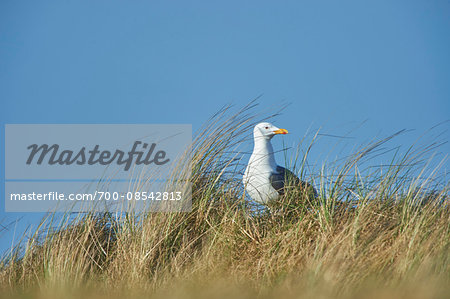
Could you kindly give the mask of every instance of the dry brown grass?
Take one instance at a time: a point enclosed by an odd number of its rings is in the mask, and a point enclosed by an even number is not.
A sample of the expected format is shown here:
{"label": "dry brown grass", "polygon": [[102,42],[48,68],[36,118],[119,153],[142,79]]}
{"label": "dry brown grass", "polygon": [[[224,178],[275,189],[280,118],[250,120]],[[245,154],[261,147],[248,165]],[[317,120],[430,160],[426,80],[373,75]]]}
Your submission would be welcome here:
{"label": "dry brown grass", "polygon": [[[251,116],[251,105],[229,117],[227,107],[213,117],[194,141],[192,160],[193,211],[188,213],[154,213],[146,215],[116,217],[110,214],[83,214],[74,219],[65,214],[57,224],[50,214],[25,247],[4,258],[0,266],[0,288],[2,297],[68,298],[89,297],[107,298],[118,297],[191,298],[255,298],[449,298],[450,292],[448,183],[444,182],[437,193],[425,192],[431,181],[403,176],[411,161],[418,158],[418,152],[410,151],[393,167],[381,174],[374,172],[361,174],[358,164],[383,142],[376,142],[364,147],[334,169],[323,168],[315,182],[321,196],[317,202],[311,202],[298,192],[290,192],[274,213],[254,210],[243,197],[239,174],[242,164],[237,149],[257,119]],[[182,176],[187,165],[177,169]]]}

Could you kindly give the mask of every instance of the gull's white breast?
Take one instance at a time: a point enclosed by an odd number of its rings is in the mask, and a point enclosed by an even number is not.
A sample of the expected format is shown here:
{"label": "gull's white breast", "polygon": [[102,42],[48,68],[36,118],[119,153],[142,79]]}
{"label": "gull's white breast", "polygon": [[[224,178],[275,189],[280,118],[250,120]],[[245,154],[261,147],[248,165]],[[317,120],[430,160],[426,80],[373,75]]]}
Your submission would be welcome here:
{"label": "gull's white breast", "polygon": [[270,180],[270,175],[273,171],[269,165],[249,163],[245,171],[243,178],[243,182],[246,191],[252,199],[261,204],[266,204],[271,201],[278,199],[279,195],[277,191],[272,187]]}

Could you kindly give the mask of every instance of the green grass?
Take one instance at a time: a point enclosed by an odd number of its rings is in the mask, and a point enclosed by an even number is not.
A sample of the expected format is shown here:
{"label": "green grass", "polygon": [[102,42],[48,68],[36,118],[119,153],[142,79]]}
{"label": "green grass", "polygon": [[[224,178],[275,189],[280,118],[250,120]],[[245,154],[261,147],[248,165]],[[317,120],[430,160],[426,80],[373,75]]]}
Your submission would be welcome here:
{"label": "green grass", "polygon": [[48,215],[34,234],[0,261],[0,293],[2,297],[51,298],[105,297],[202,298],[220,297],[233,298],[448,298],[450,294],[449,184],[438,169],[430,169],[426,161],[436,148],[436,144],[423,147],[412,147],[403,154],[397,153],[385,169],[365,167],[391,137],[374,141],[335,161],[325,161],[316,169],[306,169],[306,158],[314,148],[315,139],[292,157],[286,159],[302,178],[313,183],[319,194],[317,201],[312,200],[301,190],[293,188],[271,213],[254,207],[244,196],[241,175],[245,163],[240,152],[242,142],[250,142],[250,132],[255,123],[269,118],[254,113],[254,105],[250,104],[234,114],[226,107],[213,116],[196,136],[192,150],[192,164],[180,163],[173,177],[183,179],[192,168],[190,179],[192,186],[193,210],[186,213],[152,213],[144,215],[80,214],[76,217]]}

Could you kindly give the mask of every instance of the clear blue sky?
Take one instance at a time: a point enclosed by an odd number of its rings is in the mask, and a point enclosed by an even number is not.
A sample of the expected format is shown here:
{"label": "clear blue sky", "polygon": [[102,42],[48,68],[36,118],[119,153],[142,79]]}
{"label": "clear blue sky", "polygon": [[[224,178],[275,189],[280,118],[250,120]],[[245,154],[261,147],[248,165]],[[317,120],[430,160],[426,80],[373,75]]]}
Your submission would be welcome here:
{"label": "clear blue sky", "polygon": [[[191,1],[0,1],[0,98],[2,181],[4,180],[4,123],[192,123],[194,131],[213,113],[226,103],[245,103],[259,95],[262,109],[285,103],[292,104],[275,123],[293,133],[285,137],[286,142],[294,143],[310,127],[323,127],[324,133],[339,134],[346,126],[367,120],[352,143],[358,144],[378,134],[385,135],[404,128],[415,130],[400,139],[404,144],[412,143],[419,133],[450,117],[450,1],[444,1]],[[27,224],[36,222],[40,215],[4,213],[3,202],[0,209],[0,223],[4,224],[24,216],[16,228],[19,235]],[[0,233],[0,254],[11,244],[12,231]],[[440,150],[449,153],[449,145]],[[4,200],[4,187],[2,182],[1,193]]]}

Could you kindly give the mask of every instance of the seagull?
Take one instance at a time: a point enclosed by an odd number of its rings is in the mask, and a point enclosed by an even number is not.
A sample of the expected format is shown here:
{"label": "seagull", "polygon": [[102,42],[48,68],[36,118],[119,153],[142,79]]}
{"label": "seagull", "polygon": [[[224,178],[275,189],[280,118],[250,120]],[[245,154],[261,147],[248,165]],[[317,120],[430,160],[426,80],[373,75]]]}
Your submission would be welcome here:
{"label": "seagull", "polygon": [[300,180],[294,173],[287,169],[276,164],[273,148],[270,141],[275,135],[282,134],[288,134],[287,129],[281,129],[268,122],[264,122],[256,125],[253,132],[254,140],[254,149],[243,176],[243,183],[246,191],[255,202],[266,205],[276,200],[285,193],[285,185],[299,185],[303,188],[312,189],[315,197],[317,196],[316,190],[309,184]]}

